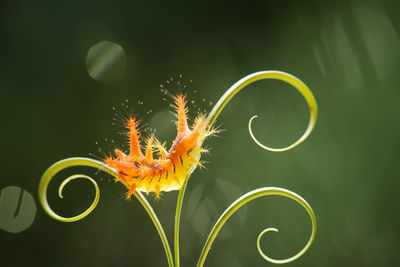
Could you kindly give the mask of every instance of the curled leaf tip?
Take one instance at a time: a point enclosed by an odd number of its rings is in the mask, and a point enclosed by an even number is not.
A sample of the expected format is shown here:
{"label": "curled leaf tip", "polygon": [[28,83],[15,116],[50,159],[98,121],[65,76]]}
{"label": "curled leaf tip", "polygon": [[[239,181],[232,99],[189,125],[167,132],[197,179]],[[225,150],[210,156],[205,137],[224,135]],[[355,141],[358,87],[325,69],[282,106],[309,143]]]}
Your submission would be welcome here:
{"label": "curled leaf tip", "polygon": [[261,71],[249,75],[243,78],[230,87],[218,101],[208,116],[209,127],[211,127],[221,112],[230,100],[240,91],[250,84],[260,80],[269,79],[275,79],[283,81],[289,84],[299,91],[306,101],[309,107],[310,117],[307,128],[302,136],[292,144],[283,148],[272,148],[264,145],[256,139],[252,131],[252,121],[258,116],[253,116],[249,121],[248,125],[250,136],[257,145],[266,150],[276,152],[281,152],[289,150],[295,147],[304,141],[309,136],[313,129],[317,120],[318,110],[317,103],[310,89],[298,78],[290,74],[279,71]]}
{"label": "curled leaf tip", "polygon": [[258,235],[257,242],[257,247],[258,251],[263,258],[270,262],[278,264],[287,263],[295,260],[302,256],[309,248],[313,242],[316,232],[316,217],[310,205],[300,196],[293,192],[286,189],[275,187],[264,187],[249,192],[243,195],[233,202],[224,212],[218,220],[210,233],[201,253],[197,266],[202,267],[204,263],[213,242],[224,224],[239,208],[253,200],[261,197],[273,195],[278,196],[282,196],[294,200],[304,208],[308,214],[311,220],[311,228],[312,228],[310,237],[307,243],[302,250],[295,255],[287,259],[279,260],[273,259],[265,255],[261,249],[260,244],[261,237],[266,233],[271,231],[278,232],[277,228],[267,228]]}
{"label": "curled leaf tip", "polygon": [[257,241],[257,249],[260,255],[266,260],[272,263],[279,264],[286,263],[289,261],[283,260],[279,260],[273,259],[264,254],[262,250],[260,245],[260,241],[262,237],[262,236],[268,232],[272,231],[274,232],[278,232],[278,229],[274,228],[266,228],[268,229],[264,229],[258,236]]}
{"label": "curled leaf tip", "polygon": [[[95,196],[93,201],[89,208],[80,214],[76,216],[72,217],[63,217],[54,212],[51,208],[48,202],[47,197],[47,189],[50,182],[55,176],[57,173],[66,168],[74,166],[87,166],[105,168],[102,164],[94,160],[82,158],[70,158],[58,162],[52,165],[44,174],[40,182],[39,187],[39,199],[42,206],[45,211],[48,215],[54,219],[64,222],[73,222],[82,219],[88,215],[94,210],[97,205],[100,198],[100,191],[98,186],[95,180],[88,176],[81,174],[77,174],[70,176],[63,181],[60,185],[58,189],[58,196],[63,199],[63,190],[66,185],[71,181],[78,178],[82,179],[86,179],[91,182],[95,189]],[[112,174],[112,170],[109,169],[108,172]]]}
{"label": "curled leaf tip", "polygon": [[[58,189],[58,194],[60,198],[63,198],[63,189],[72,180],[80,178],[87,179],[92,183],[96,191],[95,198],[89,208],[79,215],[72,217],[63,217],[54,212],[49,205],[47,197],[47,192],[48,186],[52,179],[61,171],[70,167],[81,166],[92,167],[105,172],[117,179],[117,174],[115,170],[102,162],[93,159],[80,157],[73,157],[58,161],[47,169],[40,180],[38,194],[39,192],[39,200],[45,212],[54,219],[64,222],[73,222],[82,219],[91,213],[97,205],[100,197],[100,193],[99,188],[95,180],[88,176],[81,174],[72,175],[65,179],[60,185]],[[169,267],[174,266],[173,258],[166,235],[160,222],[159,221],[157,216],[151,206],[143,195],[139,192],[135,191],[133,194],[143,206],[150,217],[162,241],[167,256]]]}

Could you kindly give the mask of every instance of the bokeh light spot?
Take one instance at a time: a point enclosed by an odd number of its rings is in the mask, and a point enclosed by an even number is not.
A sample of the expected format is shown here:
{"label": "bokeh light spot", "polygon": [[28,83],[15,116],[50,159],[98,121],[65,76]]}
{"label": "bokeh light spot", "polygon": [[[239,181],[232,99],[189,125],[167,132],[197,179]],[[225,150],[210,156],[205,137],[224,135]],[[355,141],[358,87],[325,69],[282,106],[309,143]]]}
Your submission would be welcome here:
{"label": "bokeh light spot", "polygon": [[10,186],[5,188],[1,191],[0,198],[0,228],[6,231],[13,233],[18,233],[28,228],[32,225],[36,212],[36,205],[34,200],[31,194],[21,188],[14,186]]}
{"label": "bokeh light spot", "polygon": [[96,80],[103,82],[112,82],[117,80],[121,77],[124,72],[126,64],[126,56],[123,48],[119,45],[112,42],[106,41],[102,41],[92,46],[89,50],[86,59],[86,63],[88,72],[91,77]]}

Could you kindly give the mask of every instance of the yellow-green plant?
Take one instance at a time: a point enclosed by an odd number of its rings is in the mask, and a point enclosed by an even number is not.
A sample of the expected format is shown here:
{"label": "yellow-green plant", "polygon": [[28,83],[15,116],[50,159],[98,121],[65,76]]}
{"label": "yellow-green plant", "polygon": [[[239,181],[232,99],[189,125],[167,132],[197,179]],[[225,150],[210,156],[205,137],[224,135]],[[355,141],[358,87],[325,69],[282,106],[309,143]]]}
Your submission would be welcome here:
{"label": "yellow-green plant", "polygon": [[[266,150],[277,152],[285,151],[295,147],[305,140],[309,135],[313,129],[316,122],[318,110],[316,101],[312,93],[306,85],[299,79],[287,73],[278,71],[261,71],[244,77],[227,90],[215,105],[209,114],[206,121],[206,132],[211,130],[217,118],[227,104],[237,93],[248,85],[256,81],[266,79],[277,79],[288,83],[298,90],[304,97],[308,105],[310,113],[310,117],[308,127],[302,136],[290,146],[283,148],[272,148],[265,146],[258,141],[253,134],[251,126],[253,121],[257,116],[254,116],[249,120],[248,127],[250,135],[257,145]],[[279,231],[274,228],[268,228],[264,230],[258,235],[257,242],[257,248],[261,256],[268,261],[275,263],[288,263],[302,256],[308,249],[311,245],[314,239],[316,231],[316,219],[313,211],[310,205],[300,196],[295,193],[285,189],[276,187],[263,187],[249,192],[245,194],[232,203],[223,213],[214,226],[207,239],[199,258],[197,265],[202,267],[212,244],[220,230],[227,220],[242,206],[257,198],[270,195],[277,195],[286,197],[294,200],[304,207],[311,220],[312,229],[310,237],[307,243],[302,250],[295,255],[289,258],[280,260],[270,258],[264,254],[260,247],[260,240],[263,235],[270,231]],[[62,160],[57,162],[47,169],[40,180],[39,189],[39,196],[40,202],[43,208],[50,217],[63,222],[71,222],[79,220],[88,215],[96,206],[99,200],[100,193],[99,188],[95,180],[88,176],[81,174],[76,174],[69,177],[63,181],[59,187],[59,197],[62,198],[62,191],[66,184],[71,180],[80,178],[89,180],[94,185],[96,192],[95,198],[90,207],[85,211],[77,216],[66,218],[59,215],[54,212],[49,205],[47,198],[47,189],[50,182],[55,175],[62,170],[75,166],[87,166],[99,169],[117,178],[118,174],[114,169],[99,161],[90,158],[75,157]],[[147,212],[157,230],[163,244],[167,258],[170,267],[176,267],[180,266],[179,253],[179,232],[180,218],[185,191],[190,175],[198,165],[194,164],[187,173],[187,176],[179,190],[175,214],[174,241],[174,258],[168,240],[161,224],[157,216],[152,207],[140,191],[136,190],[132,193],[138,200]]]}

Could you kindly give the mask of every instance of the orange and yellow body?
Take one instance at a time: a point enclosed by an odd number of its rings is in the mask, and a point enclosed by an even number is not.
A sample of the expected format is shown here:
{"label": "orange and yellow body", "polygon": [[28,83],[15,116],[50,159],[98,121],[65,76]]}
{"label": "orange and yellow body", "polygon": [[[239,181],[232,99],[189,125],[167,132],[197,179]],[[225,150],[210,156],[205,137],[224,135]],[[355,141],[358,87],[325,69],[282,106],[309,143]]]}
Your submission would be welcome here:
{"label": "orange and yellow body", "polygon": [[[118,175],[117,180],[125,184],[129,189],[127,195],[127,199],[131,196],[135,190],[143,192],[154,192],[158,198],[161,191],[179,190],[191,171],[198,165],[201,153],[205,151],[201,146],[205,138],[210,135],[213,131],[206,131],[206,117],[199,115],[190,129],[187,123],[187,112],[185,96],[181,95],[177,95],[174,99],[175,103],[177,122],[177,135],[169,151],[152,135],[146,139],[145,155],[142,151],[139,140],[140,134],[138,130],[138,122],[134,117],[130,117],[127,121],[127,125],[130,149],[129,155],[124,154],[121,150],[115,149],[115,157],[110,156],[105,159],[105,163],[110,167],[116,170]],[[153,149],[158,150],[158,158],[153,158]]]}

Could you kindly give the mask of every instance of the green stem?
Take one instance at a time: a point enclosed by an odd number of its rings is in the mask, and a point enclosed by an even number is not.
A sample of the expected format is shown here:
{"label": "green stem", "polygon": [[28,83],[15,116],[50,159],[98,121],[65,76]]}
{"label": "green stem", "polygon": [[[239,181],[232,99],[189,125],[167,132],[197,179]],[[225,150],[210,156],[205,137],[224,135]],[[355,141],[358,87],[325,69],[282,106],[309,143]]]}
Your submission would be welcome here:
{"label": "green stem", "polygon": [[[90,207],[82,213],[76,216],[67,218],[60,216],[53,211],[50,206],[47,199],[47,189],[50,182],[55,176],[59,172],[67,168],[75,166],[86,166],[99,169],[115,177],[117,176],[116,172],[103,163],[99,161],[87,158],[79,157],[75,157],[62,160],[55,163],[46,170],[41,179],[39,185],[39,199],[43,208],[48,215],[54,219],[64,222],[71,222],[79,220],[91,213],[96,206],[98,202],[100,194],[97,183],[91,178],[85,175],[78,174],[70,176],[60,185],[59,192],[59,196],[62,197],[62,190],[67,183],[72,180],[78,178],[82,178],[90,180],[94,186],[96,191],[96,196]],[[134,193],[135,196],[144,208],[150,217],[162,241],[167,258],[170,267],[174,266],[173,258],[167,237],[166,236],[162,226],[155,212],[144,196],[140,192],[136,191]]]}
{"label": "green stem", "polygon": [[175,267],[179,267],[180,266],[179,249],[179,235],[180,219],[183,202],[185,191],[190,177],[194,170],[196,169],[197,165],[193,165],[189,171],[188,174],[187,178],[179,191],[177,202],[175,218],[174,235],[174,243],[175,263]]}
{"label": "green stem", "polygon": [[274,259],[270,258],[263,253],[260,247],[260,240],[263,234],[269,231],[278,231],[274,228],[268,228],[261,232],[257,240],[257,247],[260,254],[263,258],[271,262],[276,263],[287,263],[297,259],[305,253],[311,245],[314,239],[316,231],[316,219],[313,211],[310,205],[300,196],[295,193],[285,189],[274,187],[267,187],[265,188],[261,188],[251,191],[239,198],[228,207],[218,220],[210,233],[201,253],[197,266],[202,267],[204,263],[212,244],[220,230],[227,220],[241,207],[251,201],[260,197],[271,195],[277,195],[286,197],[290,198],[294,200],[303,206],[309,215],[311,220],[312,226],[312,230],[311,235],[306,245],[300,252],[293,256],[287,259],[279,260]]}
{"label": "green stem", "polygon": [[167,258],[169,266],[172,267],[174,266],[173,258],[169,243],[162,226],[156,214],[151,206],[148,202],[146,198],[139,191],[135,191],[134,194],[136,198],[137,198],[144,208],[150,217],[153,223],[157,230],[163,244],[164,248]]}
{"label": "green stem", "polygon": [[179,267],[180,266],[179,249],[179,234],[180,220],[182,205],[185,192],[189,177],[185,180],[185,181],[180,190],[178,195],[177,202],[175,219],[174,236],[174,243],[175,263],[175,267]]}

